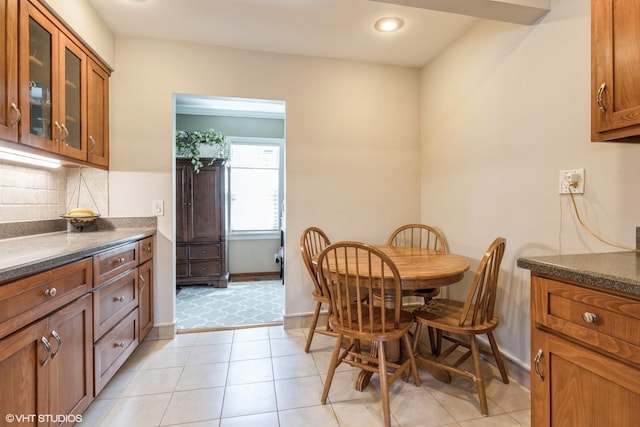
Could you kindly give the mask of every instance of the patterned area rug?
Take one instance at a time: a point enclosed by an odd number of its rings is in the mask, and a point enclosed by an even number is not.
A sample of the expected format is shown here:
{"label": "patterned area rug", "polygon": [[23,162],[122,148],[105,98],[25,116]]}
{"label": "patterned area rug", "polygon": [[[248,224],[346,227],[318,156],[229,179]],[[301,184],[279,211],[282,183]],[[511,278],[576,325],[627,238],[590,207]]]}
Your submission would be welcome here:
{"label": "patterned area rug", "polygon": [[193,285],[183,286],[178,289],[176,300],[177,330],[212,328],[221,328],[242,326],[283,321],[284,299],[284,286],[281,279],[270,281],[230,282],[227,288],[216,288],[205,285]]}

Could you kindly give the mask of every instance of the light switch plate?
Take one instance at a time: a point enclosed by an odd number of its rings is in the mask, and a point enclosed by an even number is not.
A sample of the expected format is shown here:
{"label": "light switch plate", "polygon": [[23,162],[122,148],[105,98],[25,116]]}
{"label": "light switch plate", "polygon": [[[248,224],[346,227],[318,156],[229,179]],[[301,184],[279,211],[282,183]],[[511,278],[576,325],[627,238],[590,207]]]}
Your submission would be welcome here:
{"label": "light switch plate", "polygon": [[158,216],[163,216],[164,214],[164,201],[162,200],[153,200],[152,211],[153,209],[153,215]]}

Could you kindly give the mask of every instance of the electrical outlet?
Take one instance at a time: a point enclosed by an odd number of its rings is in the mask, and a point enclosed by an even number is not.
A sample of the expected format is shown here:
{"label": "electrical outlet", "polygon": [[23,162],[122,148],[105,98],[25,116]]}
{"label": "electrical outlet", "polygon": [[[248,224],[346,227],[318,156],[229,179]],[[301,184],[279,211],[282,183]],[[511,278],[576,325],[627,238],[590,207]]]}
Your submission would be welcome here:
{"label": "electrical outlet", "polygon": [[158,216],[163,216],[164,214],[164,208],[163,204],[164,204],[163,200],[153,200],[152,208],[153,212],[153,215]]}
{"label": "electrical outlet", "polygon": [[[574,194],[583,194],[585,181],[584,180],[584,169],[572,169],[570,170],[561,170],[559,174],[559,194],[568,194],[570,191]],[[571,187],[570,184],[575,181],[575,186]]]}

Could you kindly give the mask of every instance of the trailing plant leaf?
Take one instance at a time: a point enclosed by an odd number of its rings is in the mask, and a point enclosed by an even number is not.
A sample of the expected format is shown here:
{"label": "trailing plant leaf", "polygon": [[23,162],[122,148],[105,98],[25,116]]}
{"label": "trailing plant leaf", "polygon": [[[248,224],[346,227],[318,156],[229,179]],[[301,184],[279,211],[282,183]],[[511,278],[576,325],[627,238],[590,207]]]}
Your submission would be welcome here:
{"label": "trailing plant leaf", "polygon": [[190,160],[195,173],[197,174],[204,165],[201,161],[200,146],[202,144],[215,147],[215,151],[210,163],[217,159],[229,159],[229,154],[228,145],[223,134],[213,129],[209,129],[204,131],[195,131],[177,130],[176,135],[176,152],[177,156],[186,158]]}

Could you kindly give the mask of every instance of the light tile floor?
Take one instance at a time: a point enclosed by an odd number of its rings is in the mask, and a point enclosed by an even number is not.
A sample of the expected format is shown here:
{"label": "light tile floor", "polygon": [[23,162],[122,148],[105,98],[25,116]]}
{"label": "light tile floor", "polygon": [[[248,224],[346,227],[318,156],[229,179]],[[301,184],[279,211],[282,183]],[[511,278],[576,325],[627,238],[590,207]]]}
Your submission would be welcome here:
{"label": "light tile floor", "polygon": [[[285,331],[282,326],[267,327],[176,335],[174,340],[144,341],[82,416],[81,427],[134,427],[174,425],[196,427],[250,427],[383,426],[378,394],[379,384],[375,375],[364,392],[355,391],[354,386],[358,371],[344,364],[339,367],[334,379],[327,404],[321,406],[320,399],[334,339],[316,333],[310,353],[303,352],[307,330],[299,329]],[[496,368],[484,362],[487,370],[485,375],[490,417],[481,417],[474,383],[467,379],[455,376],[450,385],[440,382],[421,370],[422,387],[397,380],[391,387],[391,409],[393,426],[448,426],[472,427],[530,426],[530,391],[513,380],[507,385],[502,383]]]}

